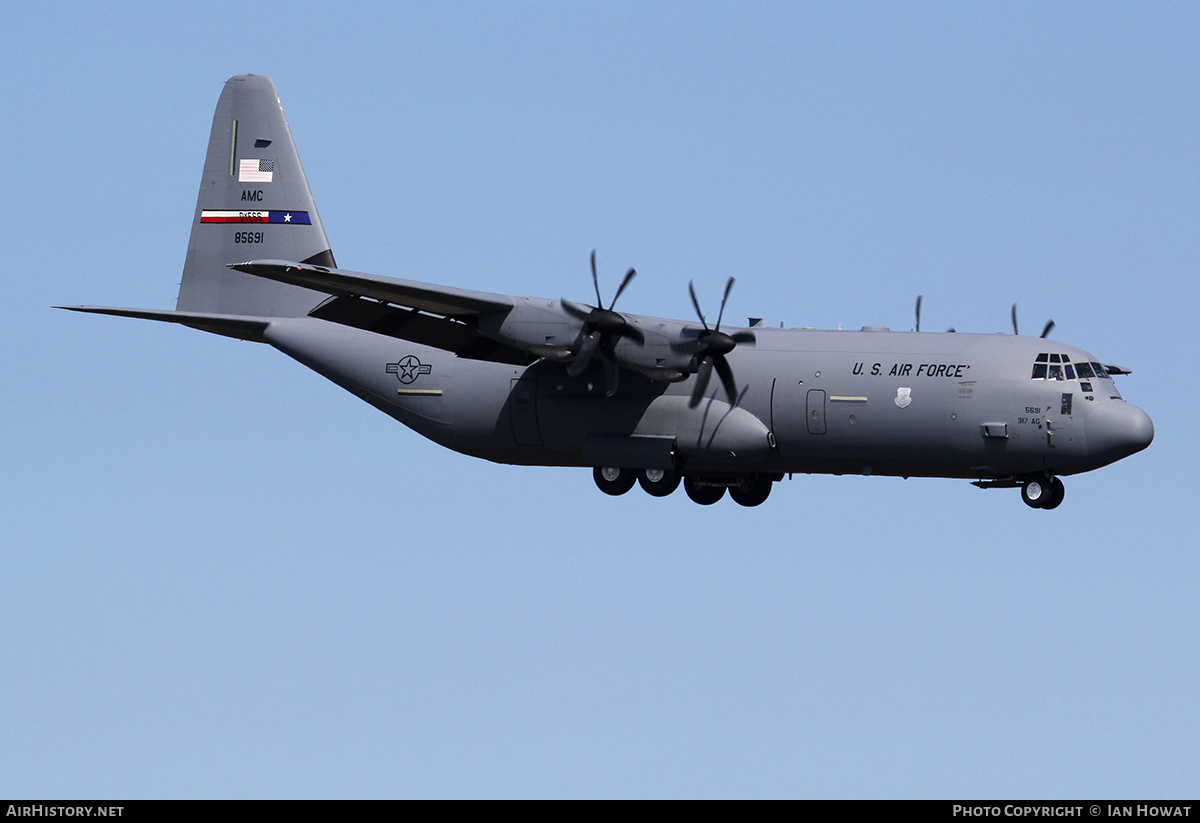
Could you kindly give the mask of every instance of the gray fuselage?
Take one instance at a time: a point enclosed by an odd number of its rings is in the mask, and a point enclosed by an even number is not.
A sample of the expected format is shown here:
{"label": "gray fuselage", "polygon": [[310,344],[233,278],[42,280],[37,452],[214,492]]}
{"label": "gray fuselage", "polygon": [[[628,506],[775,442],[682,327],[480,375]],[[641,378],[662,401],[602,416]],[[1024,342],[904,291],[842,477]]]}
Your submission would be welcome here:
{"label": "gray fuselage", "polygon": [[1035,361],[1049,353],[1070,363],[1098,363],[1095,357],[1075,347],[1042,339],[1009,335],[827,331],[754,328],[757,344],[738,348],[729,357],[740,395],[732,407],[715,383],[695,409],[687,405],[694,375],[678,383],[658,381],[625,372],[618,394],[607,398],[598,365],[572,379],[563,364],[542,359],[526,367],[466,359],[442,350],[309,318],[274,321],[264,335],[267,341],[437,443],[465,454],[510,464],[672,468],[691,473],[798,472],[989,478],[1042,474],[1069,475],[1098,468],[1146,447],[1154,434],[1147,414],[1122,400],[1110,376],[1032,379]]}

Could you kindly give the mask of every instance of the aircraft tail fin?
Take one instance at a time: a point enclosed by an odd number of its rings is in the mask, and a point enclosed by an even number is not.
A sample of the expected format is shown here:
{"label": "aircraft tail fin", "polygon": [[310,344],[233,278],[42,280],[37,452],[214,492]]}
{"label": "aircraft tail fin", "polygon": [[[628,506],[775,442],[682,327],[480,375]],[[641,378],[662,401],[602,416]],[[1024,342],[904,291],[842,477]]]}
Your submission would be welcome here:
{"label": "aircraft tail fin", "polygon": [[256,277],[227,268],[228,264],[267,258],[291,260],[331,267],[336,266],[273,83],[266,76],[242,75],[229,78],[220,96],[214,116],[176,309],[182,312],[268,317],[301,317],[327,298],[325,294]]}

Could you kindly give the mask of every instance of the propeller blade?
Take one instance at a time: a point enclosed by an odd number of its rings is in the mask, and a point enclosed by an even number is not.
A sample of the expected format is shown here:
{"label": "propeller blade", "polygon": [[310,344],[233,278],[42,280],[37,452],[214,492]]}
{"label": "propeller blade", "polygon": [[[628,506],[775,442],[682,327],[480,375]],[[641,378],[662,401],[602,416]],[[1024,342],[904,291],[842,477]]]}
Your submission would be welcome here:
{"label": "propeller blade", "polygon": [[1046,338],[1048,334],[1052,331],[1055,326],[1055,323],[1052,319],[1047,322],[1042,331],[1040,335],[1041,338]]}
{"label": "propeller blade", "polygon": [[689,281],[689,292],[694,307],[699,318],[700,319],[705,330],[708,330],[708,328],[702,311],[695,293],[692,281]]}
{"label": "propeller blade", "polygon": [[749,331],[744,331],[742,332],[738,332],[730,336],[733,341],[738,344],[747,343],[752,344],[756,344],[756,337],[754,333]]}
{"label": "propeller blade", "polygon": [[737,404],[737,387],[731,369],[724,356],[714,358],[714,365],[725,389],[731,405]]}
{"label": "propeller blade", "polygon": [[915,331],[920,332],[921,307],[922,303],[922,296],[920,295],[916,298],[915,311],[915,316],[916,322]]}
{"label": "propeller blade", "polygon": [[610,311],[614,307],[621,294],[629,283],[636,275],[635,269],[631,267],[627,272],[617,290],[612,302],[609,307]]}
{"label": "propeller blade", "polygon": [[735,281],[735,280],[731,275],[727,281],[719,311],[717,323],[715,328],[719,331],[724,309],[732,287]]}
{"label": "propeller blade", "polygon": [[713,358],[707,356],[701,363],[696,376],[696,380],[691,397],[689,401],[689,408],[693,408],[697,406],[705,394],[711,374],[713,366]]}
{"label": "propeller blade", "polygon": [[1013,327],[1014,335],[1019,335],[1017,319],[1017,304],[1013,303],[1011,311],[1012,325]]}
{"label": "propeller blade", "polygon": [[562,306],[568,313],[581,320],[588,320],[591,314],[591,308],[574,303],[564,298],[560,300]]}
{"label": "propeller blade", "polygon": [[605,397],[611,397],[616,393],[618,386],[619,370],[616,364],[611,358],[602,355],[601,360],[604,370],[606,382],[606,388]]}
{"label": "propeller blade", "polygon": [[575,378],[581,375],[587,368],[599,345],[602,336],[600,331],[594,331],[585,337],[579,352],[573,361],[568,365],[567,372],[570,377]]}
{"label": "propeller blade", "polygon": [[599,291],[596,263],[596,252],[593,248],[590,258],[592,276],[597,298],[597,306],[603,306],[603,302]]}

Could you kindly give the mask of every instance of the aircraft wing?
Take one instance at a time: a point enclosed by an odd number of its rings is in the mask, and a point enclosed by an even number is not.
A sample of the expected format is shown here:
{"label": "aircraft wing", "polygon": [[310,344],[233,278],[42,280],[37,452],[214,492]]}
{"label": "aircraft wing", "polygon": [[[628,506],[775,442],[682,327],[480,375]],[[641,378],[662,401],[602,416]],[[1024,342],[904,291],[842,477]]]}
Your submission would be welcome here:
{"label": "aircraft wing", "polygon": [[450,351],[465,358],[527,365],[538,358],[527,351],[497,340],[480,332],[478,324],[479,315],[505,315],[514,308],[514,300],[509,296],[373,275],[310,264],[278,260],[263,260],[232,264],[230,268],[256,276],[325,293],[333,296],[308,313],[313,317]]}
{"label": "aircraft wing", "polygon": [[309,264],[277,260],[265,260],[231,264],[230,268],[253,275],[342,297],[365,297],[438,315],[457,317],[508,311],[514,306],[512,298],[502,295],[379,276]]}

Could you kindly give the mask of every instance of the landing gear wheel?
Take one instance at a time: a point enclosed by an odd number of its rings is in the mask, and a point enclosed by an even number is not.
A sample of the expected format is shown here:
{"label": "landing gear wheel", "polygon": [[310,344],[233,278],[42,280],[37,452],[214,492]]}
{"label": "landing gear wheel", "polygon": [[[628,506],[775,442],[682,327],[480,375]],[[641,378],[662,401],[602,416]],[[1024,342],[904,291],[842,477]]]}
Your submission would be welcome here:
{"label": "landing gear wheel", "polygon": [[1043,507],[1045,510],[1053,509],[1059,506],[1063,500],[1065,495],[1065,489],[1064,485],[1060,479],[1056,477],[1051,482],[1050,487],[1047,493],[1047,499]]}
{"label": "landing gear wheel", "polygon": [[594,482],[606,494],[616,496],[623,495],[631,489],[636,481],[636,474],[633,470],[609,467],[596,467],[593,471]]}
{"label": "landing gear wheel", "polygon": [[752,507],[762,504],[769,497],[773,484],[772,478],[766,474],[757,474],[745,478],[738,484],[728,487],[731,498],[741,506]]}
{"label": "landing gear wheel", "polygon": [[637,481],[647,493],[656,497],[665,497],[671,494],[678,486],[681,480],[680,474],[673,470],[651,469],[645,469],[638,472]]}
{"label": "landing gear wheel", "polygon": [[1065,494],[1065,488],[1061,480],[1057,478],[1040,477],[1026,481],[1022,488],[1022,499],[1029,507],[1043,509],[1052,509],[1061,504]]}
{"label": "landing gear wheel", "polygon": [[699,485],[697,477],[691,476],[686,476],[683,481],[684,488],[687,495],[693,502],[702,505],[712,505],[719,501],[725,494],[725,487],[721,485]]}
{"label": "landing gear wheel", "polygon": [[1032,508],[1043,508],[1045,501],[1047,500],[1049,491],[1046,482],[1040,479],[1035,479],[1024,482],[1021,493],[1023,502]]}

